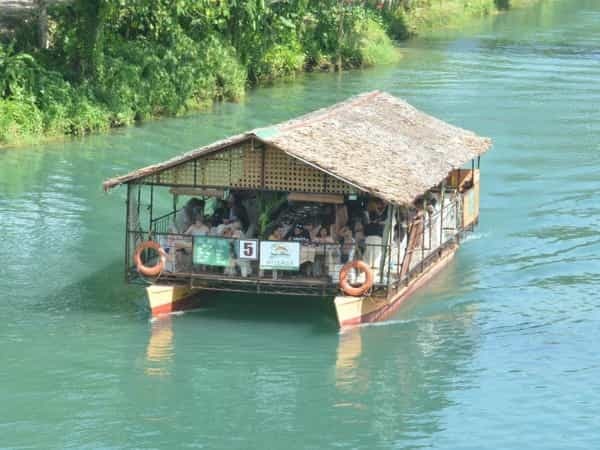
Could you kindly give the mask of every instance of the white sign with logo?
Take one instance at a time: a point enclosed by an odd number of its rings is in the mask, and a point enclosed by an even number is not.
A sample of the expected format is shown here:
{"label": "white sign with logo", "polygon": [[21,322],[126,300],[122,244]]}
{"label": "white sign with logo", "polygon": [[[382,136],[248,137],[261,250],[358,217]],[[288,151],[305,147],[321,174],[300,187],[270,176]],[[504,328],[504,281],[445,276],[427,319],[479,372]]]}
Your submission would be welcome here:
{"label": "white sign with logo", "polygon": [[260,241],[260,269],[271,270],[284,270],[295,271],[299,270],[300,264],[300,242],[271,241]]}
{"label": "white sign with logo", "polygon": [[252,260],[258,260],[258,240],[254,239],[242,239],[237,242],[239,242],[239,247],[238,251],[239,259]]}

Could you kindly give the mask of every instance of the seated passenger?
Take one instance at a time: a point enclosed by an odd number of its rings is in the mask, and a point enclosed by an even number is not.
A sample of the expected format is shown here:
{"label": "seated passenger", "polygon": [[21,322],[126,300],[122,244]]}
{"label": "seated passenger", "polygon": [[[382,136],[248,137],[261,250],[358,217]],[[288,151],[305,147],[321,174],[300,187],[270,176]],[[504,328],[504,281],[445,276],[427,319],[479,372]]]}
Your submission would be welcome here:
{"label": "seated passenger", "polygon": [[286,240],[300,242],[301,244],[305,244],[310,242],[310,236],[307,230],[305,230],[303,224],[296,224],[293,229],[289,231],[285,237]]}
{"label": "seated passenger", "polygon": [[364,255],[365,262],[377,273],[381,263],[383,237],[385,222],[387,215],[387,207],[383,201],[377,198],[374,203],[374,208],[369,215],[370,220],[364,229],[365,235],[365,247],[366,247]]}
{"label": "seated passenger", "polygon": [[222,221],[222,217],[218,214],[216,214],[211,217],[210,224],[211,224],[210,231],[209,235],[214,236],[222,236],[224,230],[227,226]]}
{"label": "seated passenger", "polygon": [[[236,275],[236,257],[234,247],[230,240],[229,264],[228,266],[224,268],[224,274],[229,275]],[[224,238],[232,238],[233,232],[231,228],[227,226],[221,225],[224,227],[221,236]]]}
{"label": "seated passenger", "polygon": [[358,221],[356,221],[354,225],[353,232],[354,230],[354,238],[357,244],[361,245],[365,243],[364,242],[366,238],[364,231],[364,227],[362,222]]}
{"label": "seated passenger", "polygon": [[184,233],[194,222],[194,218],[197,210],[198,211],[202,212],[204,206],[204,202],[197,198],[191,198],[186,204],[176,215],[174,221],[175,227],[178,233]]}
{"label": "seated passenger", "polygon": [[223,223],[228,224],[235,222],[240,222],[242,231],[246,232],[249,226],[249,218],[246,209],[239,198],[231,194],[227,201],[227,206],[228,210],[225,211],[225,215],[223,218]]}
{"label": "seated passenger", "polygon": [[185,233],[186,234],[196,236],[203,236],[208,234],[210,230],[208,226],[204,222],[203,216],[199,213],[196,217],[195,223],[189,226]]}
{"label": "seated passenger", "polygon": [[235,239],[239,239],[245,237],[243,232],[242,229],[242,223],[239,221],[235,221],[230,224],[229,227],[231,230],[231,236]]}
{"label": "seated passenger", "polygon": [[327,227],[320,227],[318,236],[313,239],[313,243],[320,244],[315,255],[314,276],[320,276],[327,275],[328,271],[334,267],[339,256],[339,250],[337,246],[326,244],[335,244],[334,240],[330,235]]}
{"label": "seated passenger", "polygon": [[356,220],[353,227],[354,238],[356,245],[356,250],[358,259],[362,259],[365,252],[365,246],[366,238],[363,224],[360,220]]}
{"label": "seated passenger", "polygon": [[333,244],[334,242],[333,238],[330,236],[329,231],[327,227],[320,227],[318,230],[318,235],[312,241],[321,244]]}
{"label": "seated passenger", "polygon": [[347,226],[343,226],[340,231],[341,241],[341,262],[345,264],[345,263],[353,260],[354,258],[355,241],[352,234],[352,230]]}
{"label": "seated passenger", "polygon": [[342,237],[342,230],[348,223],[349,218],[348,213],[348,207],[344,204],[339,205],[335,204],[335,217],[332,234],[336,239]]}
{"label": "seated passenger", "polygon": [[282,226],[277,226],[279,227],[275,228],[268,238],[268,240],[276,241],[280,241],[284,239],[285,234]]}

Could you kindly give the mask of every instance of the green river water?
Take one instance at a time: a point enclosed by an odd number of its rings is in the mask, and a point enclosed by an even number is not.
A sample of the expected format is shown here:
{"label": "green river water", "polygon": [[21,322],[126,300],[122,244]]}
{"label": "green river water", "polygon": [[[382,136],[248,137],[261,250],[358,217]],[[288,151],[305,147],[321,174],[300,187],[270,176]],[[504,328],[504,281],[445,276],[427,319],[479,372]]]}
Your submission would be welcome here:
{"label": "green river water", "polygon": [[[410,42],[400,65],[361,72],[309,75],[294,82],[256,90],[243,103],[218,105],[212,111],[180,119],[165,120],[86,139],[0,152],[0,448],[275,448],[600,449],[600,197],[600,0],[548,0],[535,7],[491,18],[466,31]],[[104,179],[166,158],[233,133],[283,120],[372,88],[386,90],[439,117],[494,139],[494,149],[482,159],[481,227],[465,241],[451,265],[388,321],[340,334],[333,318],[315,301],[229,297],[204,310],[150,322],[142,288],[123,284],[124,188],[105,195],[100,188]]]}

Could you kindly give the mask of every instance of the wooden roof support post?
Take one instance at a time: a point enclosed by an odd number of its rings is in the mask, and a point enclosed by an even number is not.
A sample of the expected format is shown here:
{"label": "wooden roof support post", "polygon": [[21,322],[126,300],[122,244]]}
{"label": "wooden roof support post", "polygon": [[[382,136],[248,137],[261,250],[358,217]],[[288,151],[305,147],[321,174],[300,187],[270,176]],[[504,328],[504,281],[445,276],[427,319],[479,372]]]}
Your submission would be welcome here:
{"label": "wooden roof support post", "polygon": [[[420,263],[421,271],[422,272],[424,268],[425,248],[425,218],[427,213],[426,208],[426,204],[425,197],[423,197],[422,204],[422,210],[423,224],[421,232],[422,236],[421,237],[421,259]],[[430,222],[428,225],[430,226]]]}
{"label": "wooden roof support post", "polygon": [[[401,262],[400,258],[402,243],[404,239],[404,236],[401,240],[400,238],[400,234],[398,234],[398,241],[397,245],[398,245],[397,253],[396,270],[397,271],[396,276],[398,276],[398,281],[400,281],[401,275]],[[396,209],[396,219],[399,232],[400,230],[401,224],[400,207],[399,207],[397,208]],[[404,231],[408,233],[408,230]],[[408,241],[408,236],[407,238],[407,243]]]}
{"label": "wooden roof support post", "polygon": [[390,211],[388,213],[388,220],[389,230],[386,245],[384,249],[387,254],[385,258],[386,263],[387,279],[387,296],[389,294],[391,279],[392,251],[394,231],[395,228],[398,224],[397,220],[393,220],[396,219],[398,207],[389,204]]}
{"label": "wooden roof support post", "polygon": [[149,239],[151,236],[153,231],[152,227],[153,215],[153,211],[154,191],[154,185],[150,185],[150,203],[148,207],[149,215],[149,225],[148,229],[150,234]]}
{"label": "wooden roof support post", "polygon": [[382,241],[381,258],[379,266],[380,270],[379,269],[380,278],[379,282],[382,283],[384,274],[385,264],[389,257],[389,249],[391,240],[390,237],[393,230],[392,221],[393,223],[393,206],[389,202],[387,205],[387,212],[386,223],[384,229],[383,237]]}
{"label": "wooden roof support post", "polygon": [[443,237],[444,231],[444,212],[445,190],[445,181],[442,181],[441,185],[440,194],[440,204],[441,202],[440,209],[440,240],[439,245],[441,246],[442,245],[444,241]]}
{"label": "wooden roof support post", "polygon": [[131,190],[129,182],[127,183],[126,211],[125,230],[125,237],[124,268],[124,276],[126,283],[128,280],[129,254],[129,249],[130,245],[129,242],[130,236],[129,238],[130,204]]}

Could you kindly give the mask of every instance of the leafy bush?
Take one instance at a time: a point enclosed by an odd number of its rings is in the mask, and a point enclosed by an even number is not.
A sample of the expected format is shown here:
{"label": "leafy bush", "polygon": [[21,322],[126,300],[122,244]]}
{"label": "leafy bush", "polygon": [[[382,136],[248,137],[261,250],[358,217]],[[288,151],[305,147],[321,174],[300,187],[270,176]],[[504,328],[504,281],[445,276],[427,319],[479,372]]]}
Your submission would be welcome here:
{"label": "leafy bush", "polygon": [[31,102],[23,100],[0,99],[0,143],[9,144],[19,142],[41,134],[43,130],[43,120],[42,115],[38,108]]}
{"label": "leafy bush", "polygon": [[196,80],[195,97],[199,100],[209,98],[214,98],[237,101],[244,97],[247,79],[247,70],[240,62],[236,56],[236,51],[232,46],[224,43],[213,36],[202,41],[199,47],[202,49],[200,59],[202,64],[200,72],[203,78]]}
{"label": "leafy bush", "polygon": [[256,70],[256,78],[261,81],[272,80],[276,78],[287,77],[293,75],[302,69],[304,65],[306,57],[300,45],[296,40],[291,43],[286,45],[276,44],[267,50],[258,63]]}
{"label": "leafy bush", "polygon": [[71,108],[69,112],[71,117],[69,134],[80,136],[93,132],[106,131],[110,126],[110,112],[102,105],[94,102],[93,97],[79,94],[73,101]]}
{"label": "leafy bush", "polygon": [[427,0],[413,0],[410,4],[409,8],[400,9],[396,14],[399,19],[402,14],[408,35],[425,34],[443,28],[460,26],[467,20],[474,17],[482,17],[490,14],[498,8],[496,0],[445,0],[442,2]]}
{"label": "leafy bush", "polygon": [[360,40],[358,49],[360,57],[360,65],[367,67],[382,64],[389,64],[397,62],[400,58],[400,54],[398,50],[394,45],[381,24],[372,18],[369,18],[361,24],[357,33]]}

